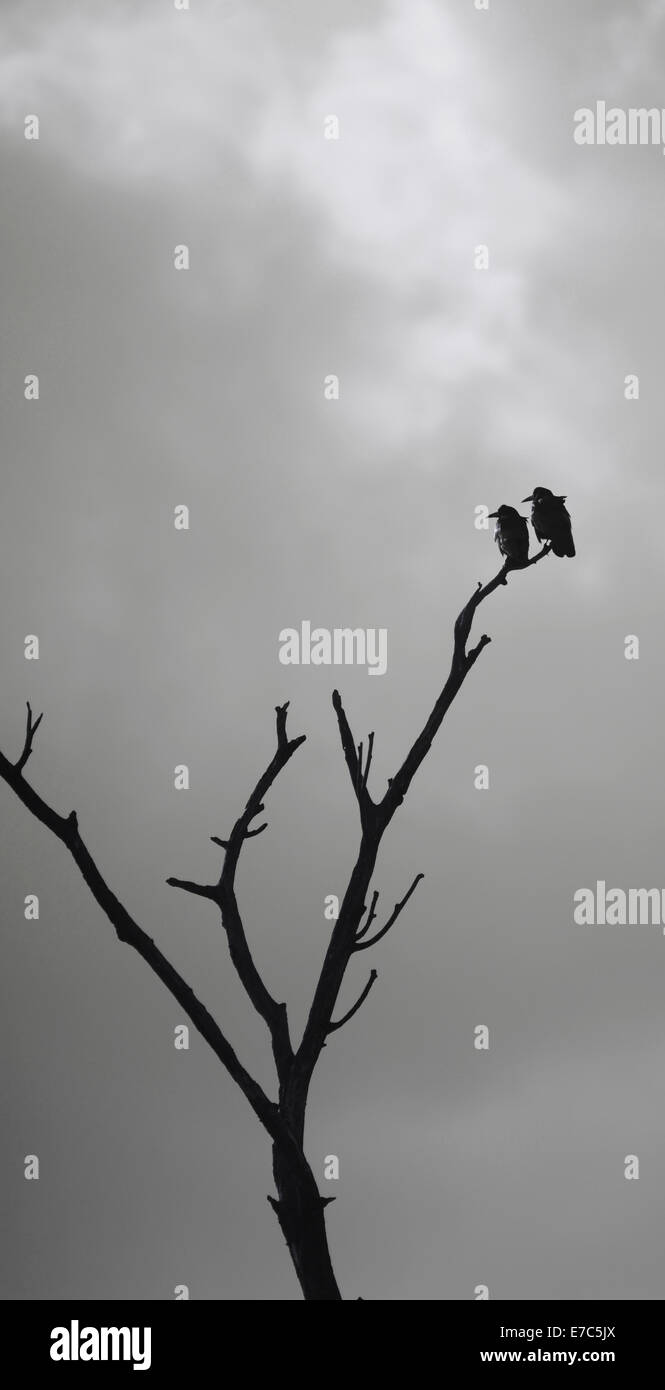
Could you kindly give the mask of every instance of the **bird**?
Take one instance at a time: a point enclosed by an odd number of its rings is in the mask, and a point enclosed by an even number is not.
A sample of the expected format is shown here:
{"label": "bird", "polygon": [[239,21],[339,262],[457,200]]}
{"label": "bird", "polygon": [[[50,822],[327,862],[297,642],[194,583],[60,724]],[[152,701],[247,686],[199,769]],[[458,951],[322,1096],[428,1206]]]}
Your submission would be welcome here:
{"label": "bird", "polygon": [[499,507],[497,511],[488,515],[496,519],[494,537],[501,554],[516,565],[524,565],[528,562],[529,544],[529,534],[526,519],[513,507],[504,504]]}
{"label": "bird", "polygon": [[570,514],[564,504],[566,500],[565,496],[555,496],[550,489],[543,487],[535,487],[531,496],[524,498],[522,502],[532,502],[531,520],[536,537],[541,542],[550,542],[552,551],[559,557],[574,557],[576,553],[573,537]]}

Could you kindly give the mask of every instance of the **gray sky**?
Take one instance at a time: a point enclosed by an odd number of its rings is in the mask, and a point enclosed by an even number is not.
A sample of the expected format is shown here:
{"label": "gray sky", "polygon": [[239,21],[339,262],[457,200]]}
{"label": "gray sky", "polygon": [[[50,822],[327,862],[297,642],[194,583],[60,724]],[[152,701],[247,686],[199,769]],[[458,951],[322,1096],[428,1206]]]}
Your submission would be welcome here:
{"label": "gray sky", "polygon": [[[569,496],[579,556],[572,562],[551,558],[488,599],[476,629],[492,635],[385,840],[375,882],[388,909],[420,870],[427,875],[397,927],[373,953],[379,980],[363,1009],[326,1049],[312,1088],[307,1151],[323,1187],[323,1155],[339,1154],[341,1174],[327,1225],[344,1297],[393,1300],[467,1299],[484,1283],[494,1298],[663,1298],[665,937],[659,927],[575,927],[572,894],[583,885],[662,886],[663,476],[664,159],[661,147],[578,148],[572,114],[581,105],[662,106],[665,5],[611,0],[494,0],[484,14],[468,0],[194,1],[188,14],[163,1],[4,0],[1,25],[4,504],[1,516],[3,751],[19,755],[26,698],[46,714],[28,776],[59,810],[77,809],[83,834],[113,888],[212,1009],[245,1063],[275,1093],[263,1025],[248,1012],[213,909],[165,886],[167,875],[211,879],[220,863],[209,835],[225,836],[274,748],[274,704],[290,698],[290,733],[309,737],[269,796],[269,831],[244,849],[238,885],[249,936],[269,986],[302,1028],[327,939],[324,895],[342,891],[357,847],[356,813],[329,698],[338,683],[357,738],[376,730],[373,789],[380,794],[430,709],[448,670],[452,620],[476,584],[498,568],[490,534],[474,529],[474,507],[517,501],[541,483]],[[1,1258],[4,1297],[170,1298],[180,1282],[198,1299],[297,1299],[300,1293],[265,1193],[273,1191],[267,1137],[202,1040],[174,1051],[178,1008],[134,953],[119,945],[63,850],[2,787],[3,1007],[8,1100],[0,1163],[9,1230]],[[305,619],[314,625],[388,628],[388,673],[279,665],[278,632]],[[348,1008],[366,980],[366,956],[350,972],[342,1002]],[[40,1155],[40,1182],[23,1180],[24,1154]],[[175,504],[191,507],[190,533],[173,530]],[[40,922],[23,921],[23,898],[39,893]],[[173,791],[173,767],[189,764],[191,790]],[[40,635],[40,662],[23,660],[25,634]],[[40,402],[22,398],[27,373],[40,374]],[[624,1155],[640,1156],[640,1182],[624,1181]],[[190,246],[190,272],[173,271],[177,243]],[[490,271],[473,270],[473,247],[489,245]],[[340,375],[340,401],[323,400],[326,374]],[[476,764],[490,765],[490,791],[473,790]],[[25,114],[39,114],[40,141],[23,139]],[[639,373],[640,401],[624,400],[624,376]],[[473,1028],[490,1027],[490,1052],[474,1051]],[[627,633],[640,636],[640,661],[623,659]],[[340,140],[322,139],[327,114],[339,116]]]}

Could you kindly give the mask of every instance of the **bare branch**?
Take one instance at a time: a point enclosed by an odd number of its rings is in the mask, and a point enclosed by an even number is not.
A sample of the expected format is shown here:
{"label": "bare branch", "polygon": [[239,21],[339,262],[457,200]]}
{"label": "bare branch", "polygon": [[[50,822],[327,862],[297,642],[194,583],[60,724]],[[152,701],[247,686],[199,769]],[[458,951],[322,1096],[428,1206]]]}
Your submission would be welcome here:
{"label": "bare branch", "polygon": [[550,542],[546,542],[539,552],[538,552],[527,561],[525,568],[533,565],[550,553],[552,546]]}
{"label": "bare branch", "polygon": [[23,768],[26,764],[32,752],[34,738],[43,718],[42,712],[33,723],[32,711],[30,703],[26,701],[27,707],[26,732],[22,753],[14,766],[17,772],[21,773]]}
{"label": "bare branch", "polygon": [[288,700],[284,705],[275,707],[277,750],[249,798],[242,814],[236,822],[227,841],[218,841],[225,850],[225,861],[216,891],[233,963],[250,1000],[270,1031],[273,1053],[280,1083],[284,1083],[293,1058],[286,1006],[273,998],[257,969],[249,946],[235,892],[235,875],[241,850],[245,840],[256,837],[266,828],[267,822],[251,830],[250,825],[255,816],[264,810],[264,797],[292,756],[305,740],[305,735],[289,740],[287,733],[287,714],[289,706]]}
{"label": "bare branch", "polygon": [[480,580],[476,590],[460,614],[455,624],[455,639],[454,658],[468,670],[484,647],[492,640],[484,635],[472,652],[465,654],[465,647],[477,607],[497,588],[507,584],[508,575],[512,572],[529,568],[550,553],[551,545],[547,542],[538,552],[523,564],[518,564],[508,559],[494,578],[483,587]]}
{"label": "bare branch", "polygon": [[491,638],[487,635],[483,634],[476,646],[468,651],[466,658],[467,671],[470,669],[484,648],[491,642]]}
{"label": "bare branch", "polygon": [[170,886],[177,887],[192,894],[204,897],[216,902],[219,902],[219,891],[217,885],[202,885],[195,882],[180,879],[173,877],[169,877],[165,882]]}
{"label": "bare branch", "polygon": [[363,772],[363,742],[359,743],[357,749],[338,690],[333,690],[332,702],[337,716],[341,742],[350,777],[359,806],[362,826],[365,826],[374,819],[375,805],[367,789],[367,779],[372,758],[373,734],[369,735],[367,764]]}
{"label": "bare branch", "polygon": [[[275,706],[278,747],[281,748],[288,744],[286,729],[287,713],[291,701],[286,701],[284,706]],[[305,736],[302,736],[300,740],[302,742]]]}
{"label": "bare branch", "polygon": [[396,903],[392,914],[384,927],[370,939],[361,941],[360,938],[365,935],[366,928],[356,936],[355,952],[366,949],[377,943],[390,929],[394,924],[415,890],[420,880],[424,878],[424,873],[418,873],[405,896],[400,902]]}
{"label": "bare branch", "polygon": [[367,783],[373,755],[374,732],[372,730],[368,737],[368,749],[366,765],[362,781],[363,790],[367,787]]}
{"label": "bare branch", "polygon": [[[246,830],[244,838],[247,839],[255,837],[262,833],[268,826],[268,822],[265,822],[257,828]],[[229,841],[215,836],[211,836],[211,841],[224,849],[228,849]],[[254,813],[257,814],[264,809],[263,805],[259,805]]]}
{"label": "bare branch", "polygon": [[251,821],[264,809],[263,798],[294,753],[306,739],[305,734],[290,741],[287,735],[287,712],[290,705],[288,701],[284,705],[275,707],[276,720],[277,750],[266,770],[260,778],[227,841],[212,835],[211,840],[225,850],[225,862],[217,885],[199,885],[173,878],[167,879],[168,883],[212,900],[220,909],[232,961],[251,1003],[268,1026],[279,1082],[284,1082],[293,1057],[290,1039],[286,1005],[275,1000],[267,988],[255,964],[247,939],[235,892],[235,875],[242,846],[245,840],[259,836],[267,826],[267,822],[250,830]]}
{"label": "bare branch", "polygon": [[133,947],[176,999],[200,1034],[207,1042],[241,1090],[274,1141],[291,1143],[290,1134],[280,1116],[277,1105],[269,1099],[260,1086],[241,1064],[232,1047],[208,1011],[153,941],[133,919],[108,886],[80,835],[75,812],[66,817],[58,815],[22,777],[21,764],[13,764],[0,752],[0,774],[30,812],[58,838],[70,852],[93,896],[113,926],[119,940]]}
{"label": "bare branch", "polygon": [[289,740],[287,736],[286,725],[289,701],[283,705],[275,707],[277,740],[277,750],[273,758],[254,789],[241,816],[236,821],[226,846],[227,854],[220,884],[224,879],[228,883],[232,880],[244,839],[261,832],[260,830],[250,831],[249,826],[254,817],[264,809],[263,798],[294,753],[307,740],[305,735]]}
{"label": "bare branch", "polygon": [[367,934],[372,922],[376,916],[376,908],[379,896],[379,891],[375,889],[373,896],[368,916],[364,926],[357,931],[356,936],[357,941]]}
{"label": "bare branch", "polygon": [[358,769],[358,756],[354,741],[346,715],[342,705],[341,698],[338,691],[334,689],[332,697],[333,706],[336,711],[342,745],[347,765],[353,786],[356,790],[359,782]]}
{"label": "bare branch", "polygon": [[508,575],[512,572],[529,568],[550,553],[551,547],[547,544],[523,566],[507,560],[495,577],[484,586],[479,582],[476,589],[455,621],[453,653],[450,672],[445,685],[424,727],[397,773],[389,782],[388,789],[377,809],[380,818],[386,826],[404,799],[414,775],[428,752],[448,710],[470,670],[491,639],[484,633],[476,646],[467,652],[466,646],[477,607],[499,587],[507,584]]}
{"label": "bare branch", "polygon": [[327,1030],[328,1034],[337,1030],[343,1026],[359,1009],[369,993],[377,977],[377,971],[372,968],[367,984],[356,1002],[350,1010],[339,1021],[330,1023]]}

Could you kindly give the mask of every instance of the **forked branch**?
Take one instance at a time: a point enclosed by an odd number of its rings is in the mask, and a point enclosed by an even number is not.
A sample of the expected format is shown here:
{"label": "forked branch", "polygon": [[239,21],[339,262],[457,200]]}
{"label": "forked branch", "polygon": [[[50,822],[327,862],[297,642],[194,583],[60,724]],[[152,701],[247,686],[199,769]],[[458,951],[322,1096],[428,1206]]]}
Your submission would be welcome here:
{"label": "forked branch", "polygon": [[362,930],[356,933],[355,951],[367,949],[383,938],[394,924],[406,905],[419,883],[424,877],[424,873],[419,873],[415,878],[403,899],[396,904],[390,917],[384,927],[368,940],[362,940],[370,920]]}
{"label": "forked branch", "polygon": [[251,821],[264,810],[264,797],[292,756],[306,739],[305,735],[290,740],[287,735],[287,715],[289,702],[275,708],[276,720],[277,749],[270,763],[254,788],[241,815],[235,823],[228,841],[210,837],[225,850],[225,860],[217,885],[197,885],[185,880],[171,878],[166,881],[171,885],[213,900],[221,912],[222,923],[227,935],[230,956],[250,1001],[269,1029],[278,1077],[284,1084],[293,1055],[290,1038],[286,1004],[275,1000],[266,986],[255,964],[235,894],[235,876],[241,850],[245,841],[255,837],[265,830],[267,822],[251,830]]}
{"label": "forked branch", "polygon": [[289,1137],[276,1104],[269,1099],[260,1086],[241,1064],[234,1050],[211,1015],[183,978],[128,912],[108,886],[80,834],[76,812],[63,817],[47,804],[22,775],[22,769],[29,755],[39,719],[33,723],[29,713],[26,740],[21,758],[14,765],[0,752],[0,774],[35,818],[47,827],[69,850],[92,894],[114,928],[118,939],[134,948],[174,997],[234,1080],[273,1139],[289,1143]]}
{"label": "forked branch", "polygon": [[43,718],[43,713],[38,716],[34,722],[30,703],[26,701],[27,707],[26,732],[23,749],[20,756],[15,765],[16,772],[21,773],[23,768],[26,764],[32,752],[34,738]]}
{"label": "forked branch", "polygon": [[334,690],[332,700],[338,722],[341,743],[354,792],[358,801],[362,827],[371,823],[374,817],[375,805],[367,789],[367,782],[372,760],[374,737],[373,731],[368,738],[368,750],[366,763],[363,768],[363,746],[362,742],[356,746],[339,692]]}
{"label": "forked branch", "polygon": [[[379,895],[379,891],[375,890],[373,894],[371,905],[365,924],[356,931],[356,941],[360,940],[368,932],[372,922],[376,916],[376,911]],[[364,907],[361,916],[364,915],[365,908]]]}

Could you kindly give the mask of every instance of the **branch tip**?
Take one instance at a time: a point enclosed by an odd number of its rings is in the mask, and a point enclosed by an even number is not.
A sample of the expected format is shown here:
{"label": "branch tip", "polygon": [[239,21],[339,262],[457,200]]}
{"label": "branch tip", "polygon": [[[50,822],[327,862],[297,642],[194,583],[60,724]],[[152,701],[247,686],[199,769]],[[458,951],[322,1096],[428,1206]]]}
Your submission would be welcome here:
{"label": "branch tip", "polygon": [[166,881],[167,885],[179,888],[194,895],[204,897],[213,901],[218,901],[218,889],[216,885],[202,885],[192,881],[183,880],[173,877],[169,877]]}
{"label": "branch tip", "polygon": [[246,831],[246,838],[253,838],[261,834],[268,826],[268,822],[264,822],[258,827],[254,829]]}
{"label": "branch tip", "polygon": [[[379,896],[379,890],[374,890],[369,913],[365,925],[358,930],[356,934],[356,942],[366,935],[376,915],[376,908]],[[366,904],[363,908],[363,915],[366,910]]]}
{"label": "branch tip", "polygon": [[368,747],[366,764],[362,780],[362,791],[366,790],[369,773],[371,767],[373,752],[374,736],[374,730],[368,734]]}
{"label": "branch tip", "polygon": [[276,719],[276,725],[278,745],[278,749],[283,748],[287,743],[286,725],[287,717],[290,701],[286,701],[283,705],[279,705],[275,707]]}
{"label": "branch tip", "polygon": [[14,769],[19,775],[26,764],[32,752],[33,743],[35,735],[43,719],[43,711],[34,721],[30,701],[26,701],[27,712],[26,723],[26,730],[23,748],[18,760],[14,765]]}
{"label": "branch tip", "polygon": [[420,881],[425,877],[422,872],[417,874],[410,887],[402,900],[396,904],[390,917],[383,928],[368,940],[361,940],[365,936],[369,920],[365,928],[357,934],[353,949],[357,951],[367,949],[375,944],[390,930],[405,907]]}
{"label": "branch tip", "polygon": [[356,1002],[352,1007],[339,1021],[335,1022],[331,1021],[327,1030],[327,1035],[336,1031],[352,1018],[359,1009],[369,993],[377,977],[377,971],[372,968],[367,984]]}

